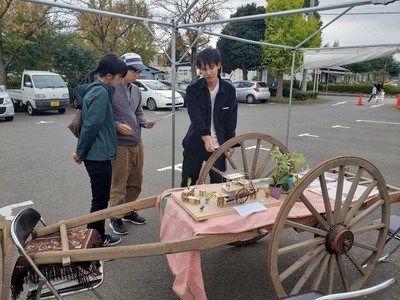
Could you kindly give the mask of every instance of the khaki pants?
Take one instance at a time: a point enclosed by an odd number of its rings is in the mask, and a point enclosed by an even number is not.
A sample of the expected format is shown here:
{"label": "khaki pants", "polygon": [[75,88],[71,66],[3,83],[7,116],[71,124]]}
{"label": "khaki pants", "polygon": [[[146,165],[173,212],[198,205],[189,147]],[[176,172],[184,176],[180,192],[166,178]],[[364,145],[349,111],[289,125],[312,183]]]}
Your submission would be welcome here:
{"label": "khaki pants", "polygon": [[[111,161],[112,167],[112,179],[110,196],[109,207],[111,207],[131,202],[137,199],[140,193],[143,179],[144,151],[143,142],[135,146],[117,146],[117,151],[116,160]],[[124,215],[113,217],[116,218],[122,218]]]}

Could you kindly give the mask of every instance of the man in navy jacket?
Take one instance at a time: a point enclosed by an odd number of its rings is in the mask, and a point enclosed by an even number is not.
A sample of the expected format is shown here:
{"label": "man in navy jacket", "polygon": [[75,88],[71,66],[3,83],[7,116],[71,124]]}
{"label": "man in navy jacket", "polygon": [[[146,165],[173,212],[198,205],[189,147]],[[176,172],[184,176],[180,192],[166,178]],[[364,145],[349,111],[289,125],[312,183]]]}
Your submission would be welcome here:
{"label": "man in navy jacket", "polygon": [[[237,111],[238,107],[236,99],[236,90],[231,84],[221,79],[218,74],[221,67],[221,55],[217,49],[207,48],[197,54],[196,63],[203,77],[199,79],[187,87],[187,109],[191,122],[190,126],[186,135],[183,140],[183,161],[181,186],[186,187],[189,177],[192,183],[196,183],[203,163],[210,157],[212,153],[226,141],[234,137],[237,123]],[[226,171],[225,157],[221,156],[213,166],[222,171]],[[221,176],[211,170],[210,175],[211,183],[223,182]],[[233,155],[234,148],[230,148],[228,154]]]}

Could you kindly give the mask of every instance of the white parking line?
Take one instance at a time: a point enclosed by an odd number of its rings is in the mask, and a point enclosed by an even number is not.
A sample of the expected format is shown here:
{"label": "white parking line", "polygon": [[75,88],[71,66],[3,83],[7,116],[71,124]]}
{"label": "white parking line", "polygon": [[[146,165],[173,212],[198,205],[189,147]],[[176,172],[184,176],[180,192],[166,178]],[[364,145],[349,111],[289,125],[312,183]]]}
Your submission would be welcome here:
{"label": "white parking line", "polygon": [[[166,167],[157,169],[157,171],[161,172],[164,171],[168,170],[172,170],[172,166],[168,166]],[[174,170],[179,171],[183,172],[182,171],[182,163],[178,163],[180,164],[176,164]]]}
{"label": "white parking line", "polygon": [[[256,148],[255,144],[254,146],[247,147],[245,148],[246,150],[255,149]],[[271,150],[267,148],[263,148],[261,144],[260,149],[262,150],[269,151]]]}
{"label": "white parking line", "polygon": [[384,103],[379,104],[373,105],[370,107],[370,109],[373,108],[379,107],[384,105]]}
{"label": "white parking line", "polygon": [[330,106],[334,106],[341,105],[347,103],[347,101],[343,101],[345,102],[339,102],[335,104],[333,104]]}
{"label": "white parking line", "polygon": [[318,138],[320,136],[309,134],[311,133],[306,133],[298,135],[300,137],[305,137],[303,136],[312,137]]}
{"label": "white parking line", "polygon": [[356,120],[356,122],[361,122],[372,123],[385,124],[396,125],[400,125],[400,123],[392,122],[377,121],[371,120]]}
{"label": "white parking line", "polygon": [[12,214],[12,209],[19,207],[30,205],[31,205],[34,203],[30,200],[10,205],[0,208],[0,216],[4,216],[6,220],[13,220],[14,216]]}
{"label": "white parking line", "polygon": [[331,126],[331,128],[341,128],[348,129],[352,127],[350,127],[339,125],[333,125],[335,126]]}
{"label": "white parking line", "polygon": [[38,121],[40,122],[36,122],[36,124],[48,124],[55,123],[55,121]]}

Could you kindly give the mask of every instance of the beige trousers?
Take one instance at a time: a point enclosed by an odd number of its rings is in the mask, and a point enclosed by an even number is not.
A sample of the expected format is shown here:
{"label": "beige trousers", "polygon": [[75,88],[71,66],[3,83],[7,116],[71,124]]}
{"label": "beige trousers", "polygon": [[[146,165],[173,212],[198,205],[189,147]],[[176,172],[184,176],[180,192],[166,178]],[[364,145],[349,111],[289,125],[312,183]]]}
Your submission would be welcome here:
{"label": "beige trousers", "polygon": [[[116,160],[111,161],[112,167],[112,179],[110,196],[109,207],[113,207],[122,204],[128,203],[136,200],[141,192],[141,188],[143,179],[144,151],[143,142],[135,146],[117,146],[117,151]],[[115,216],[114,218],[122,218],[123,215],[119,216]]]}

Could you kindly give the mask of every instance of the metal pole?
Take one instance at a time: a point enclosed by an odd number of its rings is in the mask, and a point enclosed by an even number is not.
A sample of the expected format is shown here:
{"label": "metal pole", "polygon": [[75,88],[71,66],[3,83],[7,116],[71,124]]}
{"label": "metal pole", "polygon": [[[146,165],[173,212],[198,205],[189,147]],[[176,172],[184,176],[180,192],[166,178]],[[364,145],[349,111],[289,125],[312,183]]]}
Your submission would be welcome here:
{"label": "metal pole", "polygon": [[290,84],[289,104],[288,111],[287,131],[286,136],[286,147],[289,148],[289,140],[290,130],[291,112],[292,95],[293,91],[293,79],[295,63],[295,58],[296,50],[293,50],[292,57],[291,75]]}
{"label": "metal pole", "polygon": [[176,119],[175,112],[176,111],[175,104],[175,93],[176,71],[176,33],[177,29],[176,24],[173,19],[172,24],[173,22],[173,25],[171,37],[171,75],[172,79],[171,83],[172,87],[172,113],[173,111],[172,120],[172,156],[171,160],[172,164],[171,179],[171,187],[175,187],[175,131],[175,123]]}

